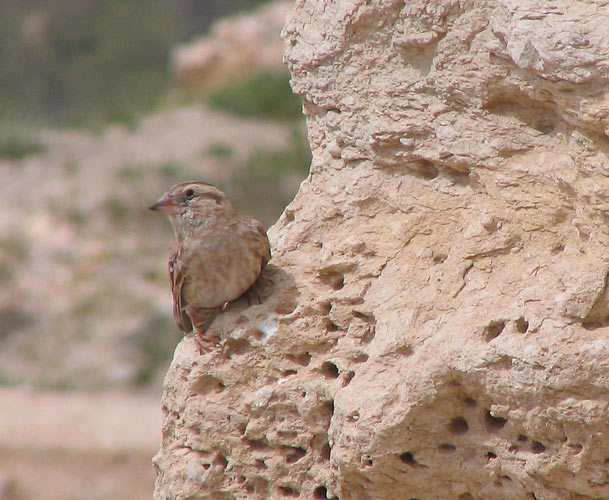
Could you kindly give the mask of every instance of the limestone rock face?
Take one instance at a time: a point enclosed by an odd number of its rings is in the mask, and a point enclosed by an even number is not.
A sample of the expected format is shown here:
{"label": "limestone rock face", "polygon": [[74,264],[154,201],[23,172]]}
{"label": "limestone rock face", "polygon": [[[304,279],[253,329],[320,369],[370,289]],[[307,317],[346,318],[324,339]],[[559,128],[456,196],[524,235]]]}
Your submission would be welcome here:
{"label": "limestone rock face", "polygon": [[294,90],[303,98],[313,156],[310,175],[271,232],[274,255],[266,299],[260,304],[235,303],[213,326],[224,339],[224,348],[199,357],[190,338],[180,344],[166,380],[164,441],[155,461],[158,469],[156,493],[158,499],[300,498],[462,500],[609,498],[609,174],[609,8],[606,1],[483,0],[298,1],[283,31]]}

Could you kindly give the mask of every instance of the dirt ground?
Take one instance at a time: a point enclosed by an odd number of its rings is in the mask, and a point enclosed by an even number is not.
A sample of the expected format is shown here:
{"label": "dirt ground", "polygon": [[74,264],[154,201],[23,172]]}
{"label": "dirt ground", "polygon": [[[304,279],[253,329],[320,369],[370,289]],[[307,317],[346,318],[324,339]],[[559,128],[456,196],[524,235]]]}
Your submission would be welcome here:
{"label": "dirt ground", "polygon": [[0,500],[100,500],[104,499],[129,500],[149,500],[152,494],[154,477],[151,461],[159,446],[161,416],[157,396],[118,393],[104,393],[92,395],[73,393],[53,393],[22,389],[0,389]]}

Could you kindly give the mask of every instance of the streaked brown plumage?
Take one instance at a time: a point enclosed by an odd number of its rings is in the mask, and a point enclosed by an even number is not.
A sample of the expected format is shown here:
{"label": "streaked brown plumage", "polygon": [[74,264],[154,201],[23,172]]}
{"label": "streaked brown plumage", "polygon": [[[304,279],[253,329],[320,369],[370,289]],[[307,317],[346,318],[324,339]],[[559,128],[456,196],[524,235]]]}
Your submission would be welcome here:
{"label": "streaked brown plumage", "polygon": [[196,341],[201,349],[219,339],[206,336],[206,331],[225,305],[243,295],[255,282],[271,257],[269,241],[261,223],[254,218],[238,214],[224,193],[214,186],[202,182],[192,181],[174,185],[149,209],[161,211],[169,217],[175,233],[174,246],[169,256],[169,272],[173,297],[173,314],[178,327],[185,332],[194,331]]}

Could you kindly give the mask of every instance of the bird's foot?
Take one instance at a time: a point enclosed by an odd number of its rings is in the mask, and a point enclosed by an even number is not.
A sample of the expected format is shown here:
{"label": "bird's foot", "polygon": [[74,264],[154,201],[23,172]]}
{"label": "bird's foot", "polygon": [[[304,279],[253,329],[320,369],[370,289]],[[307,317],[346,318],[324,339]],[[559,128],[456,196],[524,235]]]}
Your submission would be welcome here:
{"label": "bird's foot", "polygon": [[206,332],[202,332],[195,329],[194,334],[194,341],[200,355],[204,354],[204,353],[213,351],[215,348],[220,346],[220,337],[216,335],[207,335]]}

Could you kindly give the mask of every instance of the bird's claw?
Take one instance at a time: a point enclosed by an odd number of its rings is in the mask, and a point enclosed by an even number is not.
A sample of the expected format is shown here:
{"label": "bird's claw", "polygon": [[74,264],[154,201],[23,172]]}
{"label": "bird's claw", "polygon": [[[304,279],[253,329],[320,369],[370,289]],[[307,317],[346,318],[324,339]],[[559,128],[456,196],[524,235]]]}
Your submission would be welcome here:
{"label": "bird's claw", "polygon": [[211,352],[215,347],[220,347],[220,337],[216,335],[212,335],[206,336],[204,332],[200,332],[194,331],[194,340],[200,355],[201,355],[207,352]]}

